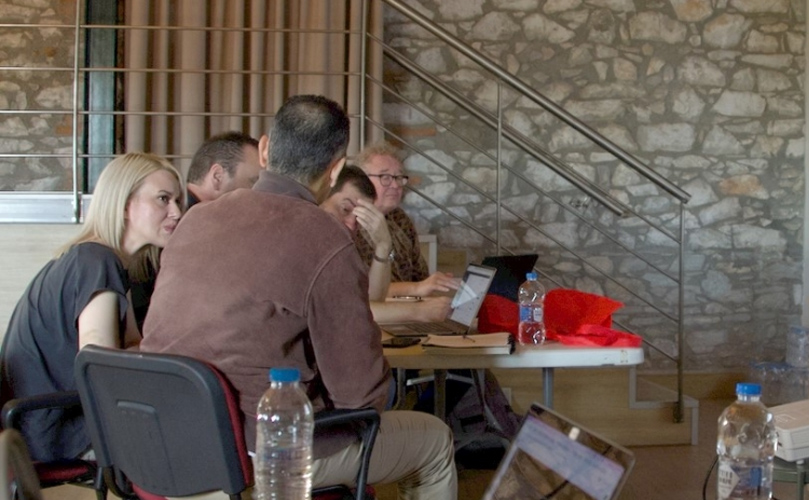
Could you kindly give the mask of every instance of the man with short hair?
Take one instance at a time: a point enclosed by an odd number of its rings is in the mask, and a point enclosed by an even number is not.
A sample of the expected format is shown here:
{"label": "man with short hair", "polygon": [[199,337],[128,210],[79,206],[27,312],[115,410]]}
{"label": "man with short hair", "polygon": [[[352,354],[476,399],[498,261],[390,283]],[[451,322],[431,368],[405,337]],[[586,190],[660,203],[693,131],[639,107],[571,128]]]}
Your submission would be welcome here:
{"label": "man with short hair", "polygon": [[262,168],[258,151],[258,141],[246,134],[234,130],[210,137],[200,147],[195,154],[187,174],[188,208],[200,202],[212,201],[227,192],[240,188],[251,188],[255,183]]}
{"label": "man with short hair", "polygon": [[[450,273],[436,272],[430,275],[425,260],[421,254],[415,224],[400,206],[404,195],[404,186],[408,183],[409,177],[405,172],[397,150],[387,142],[380,142],[364,148],[353,160],[367,175],[374,184],[377,194],[374,204],[385,216],[393,247],[392,251],[391,282],[388,292],[389,296],[427,296],[437,292],[444,293],[458,288],[459,280],[453,277]],[[374,243],[366,231],[359,231],[354,241],[364,261],[370,265],[371,259],[378,258]]]}
{"label": "man with short hair", "polygon": [[[418,301],[386,301],[391,275],[391,261],[388,257],[391,247],[390,236],[384,215],[374,206],[376,190],[370,178],[358,167],[347,164],[341,171],[327,198],[320,204],[322,208],[344,224],[352,235],[356,235],[361,226],[374,242],[375,256],[370,264],[369,273],[371,307],[375,321],[381,324],[388,323],[444,321],[451,311],[451,298],[446,296],[428,297]],[[375,257],[380,254],[385,257]]]}
{"label": "man with short hair", "polygon": [[[256,181],[262,168],[258,154],[258,141],[244,133],[233,131],[209,137],[201,146],[194,155],[186,177],[187,183],[186,210],[199,202],[212,201],[227,192],[240,188],[251,188]],[[133,309],[138,327],[142,331],[144,320],[151,302],[155,278],[157,271],[153,269],[147,269],[147,278],[142,281],[132,281],[131,293]]]}
{"label": "man with short hair", "polygon": [[[391,379],[390,369],[383,355],[379,332],[369,309],[367,269],[359,257],[349,232],[315,204],[315,195],[333,182],[344,164],[349,132],[348,118],[338,104],[322,96],[304,95],[292,97],[278,110],[270,138],[264,135],[258,143],[262,164],[269,163],[252,190],[239,190],[189,211],[164,250],[153,302],[145,322],[142,351],[172,353],[203,359],[216,365],[236,388],[245,418],[246,445],[252,450],[256,443],[256,406],[267,387],[269,367],[290,366],[300,369],[301,381],[316,411],[326,408],[385,408]],[[402,498],[456,499],[457,487],[452,434],[447,425],[433,416],[420,412],[384,411],[369,470],[369,483],[397,482]],[[315,434],[313,485],[353,484],[361,459],[355,434]]]}

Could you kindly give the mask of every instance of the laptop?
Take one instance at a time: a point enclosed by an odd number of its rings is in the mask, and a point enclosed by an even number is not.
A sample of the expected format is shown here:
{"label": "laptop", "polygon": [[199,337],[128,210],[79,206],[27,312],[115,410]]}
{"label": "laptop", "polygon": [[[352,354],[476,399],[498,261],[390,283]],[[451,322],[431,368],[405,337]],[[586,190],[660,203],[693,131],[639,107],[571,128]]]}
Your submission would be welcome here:
{"label": "laptop", "polygon": [[425,337],[429,335],[462,335],[468,333],[476,317],[496,273],[496,268],[474,264],[470,264],[466,269],[460,285],[451,303],[452,312],[447,320],[440,322],[415,322],[399,324],[395,323],[380,325],[383,330],[394,336]]}
{"label": "laptop", "polygon": [[488,256],[483,259],[482,265],[495,268],[497,272],[490,288],[489,293],[501,296],[514,302],[518,301],[517,293],[520,285],[525,281],[527,273],[533,271],[535,263],[538,259],[538,254],[525,254],[518,255]]}
{"label": "laptop", "polygon": [[635,463],[635,458],[632,452],[602,437],[538,403],[533,403],[510,447],[499,466],[483,497],[484,500],[539,500],[550,499],[591,500],[616,500]]}

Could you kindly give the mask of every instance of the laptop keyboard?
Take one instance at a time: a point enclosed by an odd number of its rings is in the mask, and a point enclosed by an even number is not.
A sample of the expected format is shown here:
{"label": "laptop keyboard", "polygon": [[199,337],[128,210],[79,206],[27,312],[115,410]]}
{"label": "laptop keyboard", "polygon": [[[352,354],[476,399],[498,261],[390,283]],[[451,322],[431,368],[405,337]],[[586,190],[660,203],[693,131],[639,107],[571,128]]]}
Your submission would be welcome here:
{"label": "laptop keyboard", "polygon": [[406,326],[411,330],[420,333],[449,332],[462,333],[464,332],[455,323],[449,322],[444,322],[440,323],[410,323]]}

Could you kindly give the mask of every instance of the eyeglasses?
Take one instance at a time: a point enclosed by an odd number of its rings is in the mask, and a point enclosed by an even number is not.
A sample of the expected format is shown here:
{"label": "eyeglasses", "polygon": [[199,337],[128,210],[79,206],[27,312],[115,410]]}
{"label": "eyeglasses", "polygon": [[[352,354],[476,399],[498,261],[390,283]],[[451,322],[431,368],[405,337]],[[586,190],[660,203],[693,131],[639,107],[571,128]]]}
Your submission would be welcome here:
{"label": "eyeglasses", "polygon": [[370,177],[378,177],[382,186],[387,187],[391,185],[391,181],[395,180],[399,186],[405,186],[408,182],[410,176],[404,175],[378,174],[366,174]]}

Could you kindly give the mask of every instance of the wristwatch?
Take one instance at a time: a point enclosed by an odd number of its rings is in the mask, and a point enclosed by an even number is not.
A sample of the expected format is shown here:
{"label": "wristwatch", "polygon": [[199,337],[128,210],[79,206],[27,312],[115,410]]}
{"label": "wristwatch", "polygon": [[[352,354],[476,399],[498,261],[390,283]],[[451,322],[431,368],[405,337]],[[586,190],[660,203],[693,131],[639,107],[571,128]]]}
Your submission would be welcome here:
{"label": "wristwatch", "polygon": [[378,257],[375,252],[371,255],[373,255],[373,259],[381,263],[392,263],[394,260],[395,254],[393,249],[391,249],[387,257]]}

